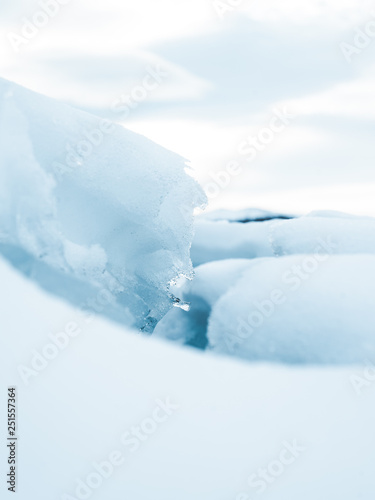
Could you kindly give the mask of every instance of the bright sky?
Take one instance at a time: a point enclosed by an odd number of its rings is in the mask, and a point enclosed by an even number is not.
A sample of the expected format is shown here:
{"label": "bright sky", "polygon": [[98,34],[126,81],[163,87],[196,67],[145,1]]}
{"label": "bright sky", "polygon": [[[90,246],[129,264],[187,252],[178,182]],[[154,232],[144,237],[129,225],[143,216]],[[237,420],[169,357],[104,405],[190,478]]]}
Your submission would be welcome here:
{"label": "bright sky", "polygon": [[[15,52],[9,39],[10,33],[22,36],[26,18],[32,21],[41,9],[38,1],[15,0],[0,7],[0,75],[40,92],[114,119],[190,159],[197,178],[206,186],[225,170],[229,161],[238,161],[242,166],[242,173],[233,177],[217,196],[211,198],[210,208],[257,206],[261,208],[301,212],[324,208],[375,215],[375,177],[373,143],[373,124],[375,116],[375,2],[366,0],[242,0],[70,0],[30,39],[19,45],[20,50]],[[275,110],[289,109],[295,117],[266,144],[260,146],[255,159],[250,162],[238,150],[243,141],[266,137]],[[110,105],[133,93],[141,97],[126,118],[114,114]],[[142,98],[142,85],[150,67],[159,68],[168,75]],[[351,44],[355,51],[345,57],[342,43]],[[366,29],[372,36],[362,35]]]}

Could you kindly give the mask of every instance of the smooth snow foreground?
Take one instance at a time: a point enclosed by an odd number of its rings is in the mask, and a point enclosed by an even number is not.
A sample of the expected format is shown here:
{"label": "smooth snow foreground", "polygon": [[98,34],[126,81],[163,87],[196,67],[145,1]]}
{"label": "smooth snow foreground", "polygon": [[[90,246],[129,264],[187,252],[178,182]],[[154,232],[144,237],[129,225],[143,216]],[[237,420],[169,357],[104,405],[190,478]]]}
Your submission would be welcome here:
{"label": "smooth snow foreground", "polygon": [[193,209],[205,201],[204,195],[194,180],[185,173],[185,160],[144,138],[110,122],[69,107],[0,79],[0,252],[23,272],[52,292],[78,305],[99,296],[102,304],[98,310],[121,322],[151,331],[158,320],[165,314],[175,300],[169,290],[170,283],[179,277],[192,275],[189,251],[192,237]]}
{"label": "smooth snow foreground", "polygon": [[[98,317],[81,312],[48,295],[0,259],[1,348],[0,373],[3,384],[18,386],[18,500],[69,500],[76,499],[119,500],[127,498],[134,500],[254,500],[258,498],[278,500],[355,499],[372,500],[374,489],[375,434],[373,430],[375,418],[375,371],[365,364],[354,368],[302,368],[245,364],[225,358],[215,358],[149,338],[143,338]],[[5,443],[6,426],[1,427],[1,441]]]}

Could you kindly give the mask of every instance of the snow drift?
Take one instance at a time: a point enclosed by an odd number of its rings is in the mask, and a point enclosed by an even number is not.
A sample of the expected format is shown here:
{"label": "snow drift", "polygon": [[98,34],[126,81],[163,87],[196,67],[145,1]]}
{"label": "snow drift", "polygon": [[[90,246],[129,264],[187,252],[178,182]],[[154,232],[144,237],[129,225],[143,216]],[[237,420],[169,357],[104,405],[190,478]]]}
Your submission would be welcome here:
{"label": "snow drift", "polygon": [[180,276],[191,276],[192,272],[189,253],[192,236],[193,209],[204,203],[204,195],[192,177],[187,174],[185,160],[144,138],[119,126],[34,93],[0,78],[0,250],[14,265],[47,289],[76,303],[86,302],[92,297],[101,296],[101,312],[124,323],[150,330],[177,300],[169,292],[170,283]]}
{"label": "snow drift", "polygon": [[375,311],[372,303],[375,293],[375,255],[319,255],[315,254],[250,260],[238,259],[208,263],[197,268],[195,281],[184,285],[181,292],[182,297],[191,304],[189,312],[178,310],[170,311],[155,328],[155,335],[189,345],[254,361],[282,362],[288,364],[340,364],[363,363],[367,358],[375,359]]}
{"label": "snow drift", "polygon": [[[100,500],[219,500],[247,500],[261,498],[254,476],[260,482],[259,471],[263,467],[271,475],[264,498],[271,500],[361,499],[372,500],[375,483],[373,470],[375,442],[374,423],[375,416],[373,368],[369,370],[365,363],[357,367],[319,367],[263,366],[239,362],[234,359],[208,356],[197,350],[182,349],[172,344],[133,334],[128,330],[97,316],[88,321],[68,304],[43,292],[0,259],[0,302],[3,308],[0,318],[0,378],[4,384],[16,384],[19,400],[18,454],[20,462],[17,498],[21,500],[78,500],[84,498]],[[281,470],[272,467],[285,446],[285,442],[303,449]],[[67,324],[74,322],[78,329],[63,350],[49,347]],[[157,423],[152,417],[160,402],[173,404],[168,414],[159,411]],[[118,459],[112,473],[104,466],[115,451]],[[0,438],[5,444],[7,428],[0,426]],[[37,351],[45,362],[33,363]],[[22,305],[22,314],[14,314]]]}
{"label": "snow drift", "polygon": [[326,241],[331,246],[330,253],[341,254],[375,253],[375,219],[370,217],[353,216],[336,212],[317,211],[307,216],[287,220],[290,216],[251,210],[229,213],[225,211],[205,215],[197,218],[196,231],[191,252],[193,263],[196,266],[212,261],[239,258],[251,259],[261,257],[314,253],[320,241]]}
{"label": "snow drift", "polygon": [[208,322],[207,335],[209,348],[217,352],[230,354],[252,361],[273,361],[291,364],[322,364],[364,363],[366,359],[375,359],[375,311],[373,304],[375,293],[375,256],[366,255],[336,256],[320,255],[321,261],[314,255],[298,255],[275,259],[261,259],[254,261],[236,282],[214,304]]}

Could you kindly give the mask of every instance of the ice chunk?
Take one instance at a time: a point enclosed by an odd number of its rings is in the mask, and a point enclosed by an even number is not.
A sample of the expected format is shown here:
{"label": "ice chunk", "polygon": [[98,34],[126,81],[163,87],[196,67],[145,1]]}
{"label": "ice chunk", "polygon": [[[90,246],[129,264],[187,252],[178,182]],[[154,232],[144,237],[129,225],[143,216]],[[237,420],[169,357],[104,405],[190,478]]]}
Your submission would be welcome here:
{"label": "ice chunk", "polygon": [[194,280],[180,284],[176,291],[190,306],[188,311],[177,309],[171,310],[157,325],[154,332],[155,336],[175,341],[179,343],[201,348],[207,348],[207,329],[208,319],[214,304],[239,278],[245,269],[252,265],[251,261],[243,259],[235,259],[231,260],[210,263],[197,267]]}
{"label": "ice chunk", "polygon": [[193,178],[186,171],[185,159],[120,126],[62,104],[0,79],[0,251],[15,265],[52,292],[76,302],[84,300],[87,294],[106,293],[112,306],[103,306],[101,312],[127,322],[121,314],[127,309],[126,319],[133,315],[132,324],[149,331],[172,305],[174,300],[169,291],[169,283],[182,275],[191,276],[192,272],[189,253],[193,230],[193,209],[205,203],[204,195]]}

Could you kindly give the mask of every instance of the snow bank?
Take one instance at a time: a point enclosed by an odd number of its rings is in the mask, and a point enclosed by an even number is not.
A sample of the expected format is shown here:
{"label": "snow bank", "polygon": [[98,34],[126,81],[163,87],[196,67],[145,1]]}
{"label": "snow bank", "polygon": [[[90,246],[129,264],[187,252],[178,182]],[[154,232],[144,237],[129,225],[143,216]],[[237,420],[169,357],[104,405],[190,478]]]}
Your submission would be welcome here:
{"label": "snow bank", "polygon": [[242,276],[214,305],[209,318],[207,334],[210,348],[216,352],[232,354],[250,360],[274,361],[288,363],[364,363],[368,357],[375,357],[375,311],[373,304],[375,293],[375,256],[360,255],[356,256],[302,255],[257,261],[244,272]]}
{"label": "snow bank", "polygon": [[270,222],[251,223],[247,224],[224,221],[212,221],[198,220],[196,224],[196,231],[191,250],[191,256],[194,266],[199,266],[206,263],[214,261],[230,259],[251,259],[266,256],[273,256],[274,254],[270,238]]}
{"label": "snow bank", "polygon": [[[372,500],[375,483],[373,471],[375,440],[373,429],[375,417],[374,382],[366,365],[350,368],[290,368],[275,366],[255,366],[180,348],[171,344],[135,335],[99,317],[92,317],[90,322],[67,304],[43,292],[0,259],[0,332],[0,379],[4,388],[15,383],[18,393],[18,500],[78,500],[83,498],[108,499],[157,500],[249,500],[259,497],[259,480],[266,489],[264,497],[271,500],[361,499]],[[65,330],[72,332],[64,349],[46,349],[57,337],[63,345]],[[44,350],[51,358],[32,366],[36,352],[43,356]],[[5,443],[6,426],[0,427],[0,442]],[[270,481],[260,478],[260,469],[266,469]],[[112,472],[105,462],[116,456]],[[285,451],[294,446],[294,455]],[[26,375],[26,386],[19,370]]]}
{"label": "snow bank", "polygon": [[375,256],[366,255],[340,256],[321,253],[317,254],[247,260],[233,260],[208,263],[197,268],[195,281],[184,286],[181,293],[182,297],[191,304],[189,312],[173,310],[166,315],[156,328],[155,335],[223,354],[227,354],[253,361],[314,364],[330,364],[362,363],[369,357],[375,357],[375,311],[372,303],[375,292]]}
{"label": "snow bank", "polygon": [[284,215],[262,213],[258,214],[253,210],[231,213],[220,211],[212,215],[208,214],[198,219],[196,234],[194,238],[191,252],[193,263],[197,266],[211,261],[238,258],[244,258],[251,259],[260,257],[290,255],[305,253],[314,253],[320,241],[324,241],[331,246],[328,252],[338,254],[375,253],[375,219],[368,217],[359,217],[333,212],[315,212],[307,216],[288,220],[281,220],[289,217]]}
{"label": "snow bank", "polygon": [[146,139],[117,125],[64,105],[0,79],[0,250],[12,263],[47,289],[74,302],[83,302],[99,293],[104,297],[100,311],[118,320],[150,331],[170,307],[174,300],[169,291],[170,283],[182,275],[191,276],[192,270],[189,255],[194,207],[204,203],[204,196],[194,180],[185,171],[185,160]]}
{"label": "snow bank", "polygon": [[281,221],[274,223],[270,226],[270,238],[275,255],[291,255],[301,253],[314,253],[319,242],[325,241],[329,247],[329,253],[338,254],[349,254],[368,253],[375,254],[375,218],[359,216],[354,216],[337,212],[326,212],[321,211],[314,212],[307,216],[288,221]]}

